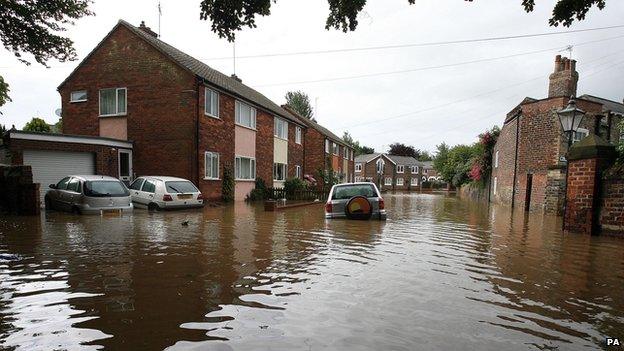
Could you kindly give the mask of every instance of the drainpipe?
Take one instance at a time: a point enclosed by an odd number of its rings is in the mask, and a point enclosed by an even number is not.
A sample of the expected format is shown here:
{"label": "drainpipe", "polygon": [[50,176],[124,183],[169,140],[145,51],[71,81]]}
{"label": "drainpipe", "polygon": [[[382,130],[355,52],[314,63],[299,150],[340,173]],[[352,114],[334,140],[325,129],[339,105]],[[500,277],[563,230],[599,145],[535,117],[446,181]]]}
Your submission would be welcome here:
{"label": "drainpipe", "polygon": [[196,156],[195,175],[196,185],[200,188],[200,177],[199,173],[200,165],[200,152],[199,148],[200,140],[199,116],[200,94],[200,88],[201,86],[199,77],[196,80],[196,90],[195,88],[196,98],[195,110],[196,124],[195,128],[196,130],[195,143],[196,149],[195,158]]}
{"label": "drainpipe", "polygon": [[520,109],[517,114],[516,116],[517,122],[516,121],[517,126],[516,131],[515,150],[514,167],[514,171],[512,187],[512,197],[511,204],[512,210],[515,206],[516,186],[517,178],[517,165],[518,157],[519,135],[519,131],[521,120],[521,116],[522,110]]}

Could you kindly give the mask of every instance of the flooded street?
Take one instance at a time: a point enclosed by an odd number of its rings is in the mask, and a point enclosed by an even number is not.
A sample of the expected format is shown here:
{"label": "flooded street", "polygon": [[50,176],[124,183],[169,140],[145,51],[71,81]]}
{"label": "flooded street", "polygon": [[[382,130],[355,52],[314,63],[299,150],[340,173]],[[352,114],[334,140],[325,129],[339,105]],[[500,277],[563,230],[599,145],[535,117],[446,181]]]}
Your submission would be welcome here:
{"label": "flooded street", "polygon": [[240,203],[227,207],[182,212],[154,213],[138,210],[126,217],[75,216],[51,212],[39,218],[0,217],[0,350],[98,350],[269,350],[589,350],[601,348],[606,336],[624,338],[624,239],[560,234],[561,221],[554,217],[511,212],[506,208],[481,206],[442,195],[386,195],[388,222],[325,220],[320,204],[281,212],[264,212],[262,207]]}

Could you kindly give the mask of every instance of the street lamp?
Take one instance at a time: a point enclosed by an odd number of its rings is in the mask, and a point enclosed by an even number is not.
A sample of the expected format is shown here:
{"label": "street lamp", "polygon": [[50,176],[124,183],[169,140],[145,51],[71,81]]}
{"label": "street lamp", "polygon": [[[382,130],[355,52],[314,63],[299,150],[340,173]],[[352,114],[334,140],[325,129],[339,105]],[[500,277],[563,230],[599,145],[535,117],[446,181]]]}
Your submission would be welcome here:
{"label": "street lamp", "polygon": [[559,119],[563,132],[567,135],[568,139],[568,152],[571,146],[573,138],[573,134],[579,127],[585,115],[584,111],[576,107],[576,103],[573,97],[571,97],[567,105],[564,109],[557,111]]}

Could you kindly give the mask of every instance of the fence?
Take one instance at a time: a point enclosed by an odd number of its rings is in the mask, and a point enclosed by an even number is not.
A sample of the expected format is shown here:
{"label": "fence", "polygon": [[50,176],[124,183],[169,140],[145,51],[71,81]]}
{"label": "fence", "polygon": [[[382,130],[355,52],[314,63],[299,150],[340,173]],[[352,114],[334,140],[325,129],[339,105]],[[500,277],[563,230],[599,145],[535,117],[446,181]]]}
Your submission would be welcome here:
{"label": "fence", "polygon": [[289,200],[313,200],[318,199],[322,201],[326,199],[328,195],[329,191],[324,189],[322,190],[314,189],[310,189],[300,190],[288,192],[283,188],[267,188],[268,199],[281,199],[285,198]]}

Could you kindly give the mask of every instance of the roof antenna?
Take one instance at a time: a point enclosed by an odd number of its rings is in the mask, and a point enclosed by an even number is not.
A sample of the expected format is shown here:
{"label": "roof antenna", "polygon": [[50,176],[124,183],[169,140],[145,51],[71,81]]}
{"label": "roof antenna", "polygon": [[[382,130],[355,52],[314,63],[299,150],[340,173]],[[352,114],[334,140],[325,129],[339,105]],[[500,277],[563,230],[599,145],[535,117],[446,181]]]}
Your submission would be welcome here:
{"label": "roof antenna", "polygon": [[567,51],[569,56],[569,59],[572,60],[573,45],[569,45],[564,48],[565,49],[558,51],[560,52]]}
{"label": "roof antenna", "polygon": [[158,36],[160,39],[161,35],[161,19],[162,13],[161,4],[159,0],[158,5]]}
{"label": "roof antenna", "polygon": [[236,52],[235,39],[233,42],[233,75],[236,75]]}

